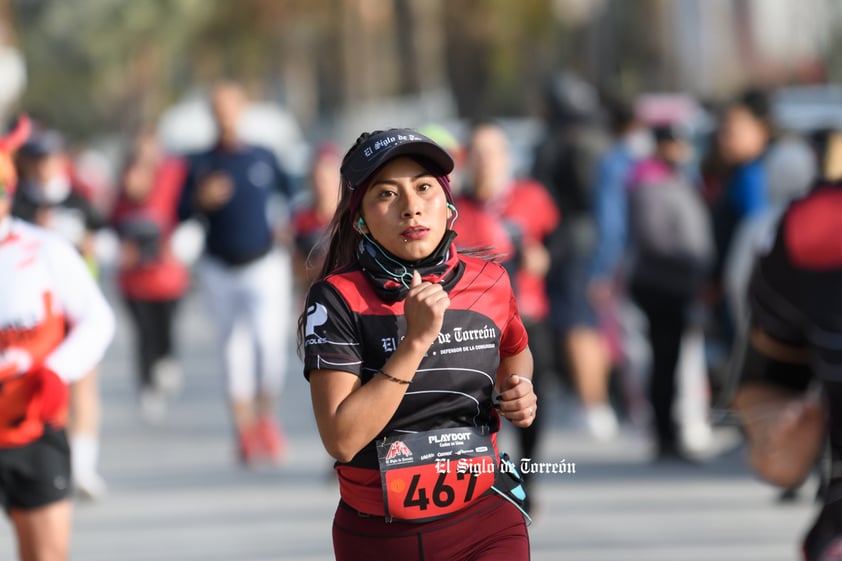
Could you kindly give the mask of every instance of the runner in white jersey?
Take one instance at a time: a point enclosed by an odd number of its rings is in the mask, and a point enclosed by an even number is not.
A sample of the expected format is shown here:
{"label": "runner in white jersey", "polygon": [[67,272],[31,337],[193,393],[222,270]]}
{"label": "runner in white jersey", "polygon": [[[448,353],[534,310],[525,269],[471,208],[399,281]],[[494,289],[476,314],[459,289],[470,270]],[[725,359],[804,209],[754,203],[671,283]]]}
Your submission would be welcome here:
{"label": "runner in white jersey", "polygon": [[82,377],[101,360],[114,332],[114,316],[81,257],[68,243],[43,229],[12,218],[9,210],[17,180],[10,155],[28,135],[28,121],[24,117],[12,133],[0,140],[0,304],[0,505],[8,514],[16,532],[20,559],[25,560],[67,560],[71,525],[70,480],[70,454],[64,429],[67,415],[68,384]]}
{"label": "runner in white jersey", "polygon": [[[93,275],[98,278],[95,235],[105,226],[105,221],[94,207],[81,193],[81,189],[72,178],[66,145],[61,134],[40,124],[35,126],[27,141],[20,148],[16,156],[19,177],[12,212],[13,216],[45,228],[58,234],[73,245],[82,256]],[[70,407],[67,426],[68,437],[70,441],[74,489],[82,498],[97,499],[106,493],[106,483],[98,472],[99,440],[101,404],[99,393],[99,373],[96,367],[70,386]]]}

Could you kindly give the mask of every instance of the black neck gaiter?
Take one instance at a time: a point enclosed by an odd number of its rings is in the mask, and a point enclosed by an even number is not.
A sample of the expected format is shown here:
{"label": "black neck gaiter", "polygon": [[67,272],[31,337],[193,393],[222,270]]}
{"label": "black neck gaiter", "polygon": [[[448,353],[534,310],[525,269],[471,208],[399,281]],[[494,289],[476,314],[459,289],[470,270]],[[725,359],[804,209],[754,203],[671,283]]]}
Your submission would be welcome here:
{"label": "black neck gaiter", "polygon": [[458,259],[458,255],[452,242],[456,235],[452,230],[448,230],[435,250],[426,258],[413,262],[406,261],[393,255],[368,236],[362,240],[358,249],[358,261],[362,269],[380,296],[387,302],[403,300],[407,295],[414,270],[418,271],[424,281],[441,284],[447,292],[460,279],[465,265]]}

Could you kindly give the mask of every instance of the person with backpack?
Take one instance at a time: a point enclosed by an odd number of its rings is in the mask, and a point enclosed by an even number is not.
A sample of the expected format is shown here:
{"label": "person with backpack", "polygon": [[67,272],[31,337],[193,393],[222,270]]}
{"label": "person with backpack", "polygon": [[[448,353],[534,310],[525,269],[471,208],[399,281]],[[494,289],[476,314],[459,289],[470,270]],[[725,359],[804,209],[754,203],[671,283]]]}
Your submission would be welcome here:
{"label": "person with backpack", "polygon": [[687,459],[680,448],[672,412],[676,389],[676,373],[683,334],[691,325],[693,313],[697,309],[714,256],[714,243],[710,218],[701,196],[685,168],[691,149],[687,131],[674,123],[652,126],[655,147],[653,155],[637,164],[631,175],[628,188],[628,230],[630,249],[627,279],[630,295],[647,317],[653,358],[649,387],[656,443],[656,460],[663,461]]}

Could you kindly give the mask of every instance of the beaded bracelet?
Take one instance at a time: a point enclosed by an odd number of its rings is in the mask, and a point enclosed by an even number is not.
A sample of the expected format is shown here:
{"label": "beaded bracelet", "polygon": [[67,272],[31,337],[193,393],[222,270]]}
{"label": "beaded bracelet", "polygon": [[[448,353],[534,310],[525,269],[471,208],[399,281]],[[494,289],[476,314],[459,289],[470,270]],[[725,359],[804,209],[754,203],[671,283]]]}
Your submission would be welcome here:
{"label": "beaded bracelet", "polygon": [[375,374],[379,374],[385,377],[389,381],[403,385],[409,385],[411,382],[411,380],[407,380],[393,376],[389,374],[381,369],[375,372]]}

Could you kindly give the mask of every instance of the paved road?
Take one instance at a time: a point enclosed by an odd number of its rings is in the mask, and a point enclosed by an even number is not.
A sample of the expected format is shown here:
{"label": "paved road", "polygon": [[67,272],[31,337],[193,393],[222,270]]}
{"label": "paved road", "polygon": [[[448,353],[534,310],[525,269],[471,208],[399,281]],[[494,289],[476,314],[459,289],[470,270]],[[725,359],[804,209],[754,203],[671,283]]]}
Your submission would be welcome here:
{"label": "paved road", "polygon": [[[150,427],[141,422],[135,404],[130,366],[129,329],[121,310],[121,329],[103,365],[104,424],[101,469],[111,487],[108,497],[100,502],[77,504],[71,558],[77,561],[322,561],[331,560],[330,523],[339,492],[330,478],[330,462],[321,447],[309,407],[309,394],[297,363],[292,366],[279,414],[288,431],[290,450],[287,464],[278,471],[244,471],[236,466],[219,368],[204,312],[196,298],[186,301],[179,325],[186,373],[185,388],[162,426]],[[753,480],[745,470],[740,449],[723,455],[702,466],[652,466],[647,460],[646,444],[636,431],[628,427],[618,442],[599,445],[582,436],[576,427],[570,403],[559,396],[545,450],[546,460],[576,462],[576,475],[546,475],[538,481],[534,495],[540,507],[531,531],[534,561],[791,561],[797,559],[796,542],[814,508],[808,498],[813,486],[808,486],[801,501],[784,506],[775,504],[775,491]],[[9,524],[0,522],[0,561],[15,560]],[[508,430],[501,439],[504,448],[513,434]]]}

